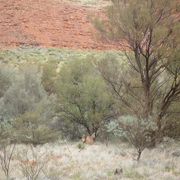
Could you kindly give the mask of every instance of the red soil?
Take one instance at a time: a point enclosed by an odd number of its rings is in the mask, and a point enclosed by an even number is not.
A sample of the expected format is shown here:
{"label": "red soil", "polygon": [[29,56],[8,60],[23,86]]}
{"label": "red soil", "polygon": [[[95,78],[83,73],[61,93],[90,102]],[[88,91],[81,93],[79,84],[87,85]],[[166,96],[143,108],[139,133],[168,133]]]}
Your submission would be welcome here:
{"label": "red soil", "polygon": [[47,47],[67,48],[78,49],[96,49],[100,50],[113,49],[117,49],[118,46],[105,42],[98,40],[96,32],[88,17],[89,17],[95,14],[100,14],[100,11],[90,8],[63,2],[59,0],[0,0],[0,49],[4,49],[22,46],[27,45]]}

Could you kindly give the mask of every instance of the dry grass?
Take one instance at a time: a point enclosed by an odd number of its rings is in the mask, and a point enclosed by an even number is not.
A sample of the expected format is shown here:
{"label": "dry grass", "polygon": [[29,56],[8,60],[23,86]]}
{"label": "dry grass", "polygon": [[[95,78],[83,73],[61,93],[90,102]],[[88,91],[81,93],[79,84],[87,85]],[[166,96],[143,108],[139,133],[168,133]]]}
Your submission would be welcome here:
{"label": "dry grass", "polygon": [[[78,143],[65,143],[47,144],[42,146],[38,146],[33,150],[37,153],[37,157],[43,157],[40,155],[46,153],[46,157],[42,156],[48,161],[40,159],[39,161],[47,162],[44,167],[43,171],[39,174],[38,180],[103,180],[117,180],[121,179],[126,180],[126,179],[141,180],[141,179],[146,180],[167,180],[180,180],[180,157],[173,157],[172,153],[180,148],[180,142],[172,142],[170,143],[164,143],[160,145],[155,149],[150,150],[146,149],[143,153],[141,161],[138,163],[134,160],[135,154],[135,150],[127,144],[122,143],[118,146],[113,144],[107,146],[103,144],[97,143],[93,145],[89,146],[88,145],[80,151],[78,148]],[[19,145],[16,150],[13,159],[10,176],[17,180],[21,180],[25,179],[21,171],[19,164],[18,154],[22,154],[28,147],[23,145]],[[124,172],[120,175],[113,175],[116,168],[122,168]],[[1,170],[0,174],[1,180],[3,180],[3,173]]]}

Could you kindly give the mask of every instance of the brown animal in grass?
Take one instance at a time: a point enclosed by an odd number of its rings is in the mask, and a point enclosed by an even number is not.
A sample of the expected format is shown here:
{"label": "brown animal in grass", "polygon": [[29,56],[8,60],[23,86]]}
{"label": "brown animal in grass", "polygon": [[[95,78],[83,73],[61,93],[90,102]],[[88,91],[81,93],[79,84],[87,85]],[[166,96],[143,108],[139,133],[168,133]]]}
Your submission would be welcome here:
{"label": "brown animal in grass", "polygon": [[82,140],[83,143],[91,145],[94,144],[95,140],[95,134],[91,134],[93,135],[83,135]]}

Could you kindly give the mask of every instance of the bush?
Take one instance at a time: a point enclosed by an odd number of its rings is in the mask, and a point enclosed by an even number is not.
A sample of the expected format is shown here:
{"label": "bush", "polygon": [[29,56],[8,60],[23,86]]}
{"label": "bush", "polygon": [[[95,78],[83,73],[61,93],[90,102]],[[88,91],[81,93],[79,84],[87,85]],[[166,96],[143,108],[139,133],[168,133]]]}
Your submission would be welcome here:
{"label": "bush", "polygon": [[133,145],[136,149],[138,154],[137,158],[138,162],[144,149],[148,147],[151,143],[150,132],[154,130],[156,127],[155,121],[154,124],[152,119],[139,119],[135,117],[131,116],[122,116],[117,120],[109,123],[108,127],[108,131],[111,132],[113,132],[115,136],[123,137],[127,139],[129,143]]}
{"label": "bush", "polygon": [[79,142],[77,146],[80,151],[84,149],[85,149],[85,144],[81,142],[80,143]]}
{"label": "bush", "polygon": [[9,122],[0,121],[0,165],[7,179],[9,179],[10,175],[11,165],[11,163],[13,156],[15,148],[15,144],[11,143],[15,140],[14,138],[14,134],[12,130],[12,127]]}
{"label": "bush", "polygon": [[41,154],[36,152],[33,146],[30,145],[29,148],[27,145],[27,149],[25,149],[21,152],[19,152],[18,158],[21,171],[24,177],[29,180],[38,180],[40,175],[43,171],[49,160],[49,158],[47,154],[45,153]]}
{"label": "bush", "polygon": [[72,141],[81,139],[82,135],[86,133],[86,131],[84,127],[78,124],[67,119],[62,118],[64,117],[60,117],[58,118],[57,116],[57,118],[54,125],[53,124],[53,129],[54,129],[60,132],[61,133],[61,137],[67,139],[72,140],[74,140]]}
{"label": "bush", "polygon": [[16,132],[18,141],[23,143],[36,145],[41,144],[48,143],[46,142],[51,142],[57,139],[58,133],[53,129],[49,126],[48,126],[47,122],[44,121],[41,116],[40,113],[34,112],[27,112],[15,120],[13,125]]}
{"label": "bush", "polygon": [[178,118],[170,118],[172,119],[168,120],[164,130],[164,135],[165,135],[172,138],[176,139],[180,139],[180,121],[178,120],[176,119]]}
{"label": "bush", "polygon": [[2,121],[7,121],[14,126],[13,129],[19,142],[38,144],[44,143],[50,141],[58,135],[51,128],[55,111],[55,95],[48,95],[41,84],[41,80],[42,76],[40,71],[37,66],[28,65],[24,65],[23,67],[20,66],[18,70],[14,73],[14,77],[11,83],[11,85],[4,94],[4,95],[0,100],[0,105],[1,117]]}
{"label": "bush", "polygon": [[95,68],[91,60],[88,59],[81,60],[71,61],[63,65],[60,71],[59,76],[57,82],[57,94],[59,101],[59,111],[61,119],[65,119],[67,123],[71,122],[79,127],[80,126],[84,128],[89,135],[95,134],[96,137],[104,125],[106,121],[107,121],[114,116],[113,109],[114,101],[113,103],[112,97],[108,91],[106,85],[104,81],[98,72]]}

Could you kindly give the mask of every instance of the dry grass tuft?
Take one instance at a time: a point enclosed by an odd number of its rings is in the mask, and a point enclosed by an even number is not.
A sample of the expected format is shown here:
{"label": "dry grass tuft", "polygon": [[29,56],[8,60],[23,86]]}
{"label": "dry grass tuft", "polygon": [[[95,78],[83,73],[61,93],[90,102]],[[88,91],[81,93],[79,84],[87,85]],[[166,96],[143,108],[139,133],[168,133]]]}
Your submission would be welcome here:
{"label": "dry grass tuft", "polygon": [[[78,143],[48,144],[42,146],[38,146],[34,148],[34,150],[39,158],[41,154],[47,154],[47,162],[45,159],[46,164],[43,168],[38,180],[95,180],[112,180],[121,179],[125,180],[131,179],[136,180],[155,180],[153,179],[164,180],[168,179],[175,180],[180,180],[180,157],[175,157],[171,154],[176,151],[180,148],[180,142],[171,142],[159,145],[156,149],[147,149],[145,150],[139,163],[133,159],[134,158],[136,151],[125,143],[121,143],[119,146],[112,144],[107,146],[103,144],[97,143],[90,146],[86,145],[84,149],[79,152]],[[16,149],[16,152],[13,158],[11,176],[18,180],[25,179],[22,173],[18,167],[18,157],[17,153],[28,147],[20,144]],[[114,174],[114,170],[122,168],[123,172],[120,174]],[[3,174],[0,170],[0,174],[2,178]]]}

